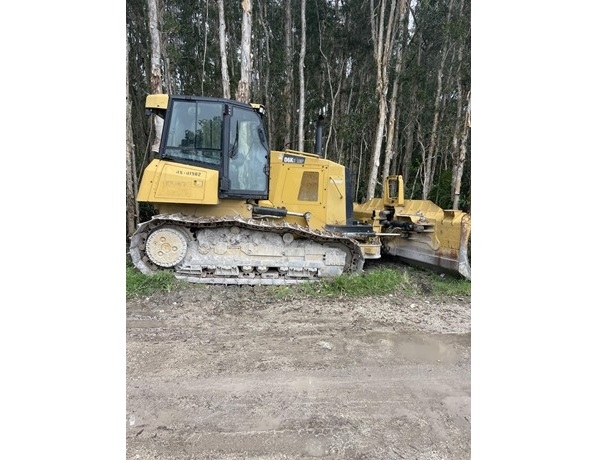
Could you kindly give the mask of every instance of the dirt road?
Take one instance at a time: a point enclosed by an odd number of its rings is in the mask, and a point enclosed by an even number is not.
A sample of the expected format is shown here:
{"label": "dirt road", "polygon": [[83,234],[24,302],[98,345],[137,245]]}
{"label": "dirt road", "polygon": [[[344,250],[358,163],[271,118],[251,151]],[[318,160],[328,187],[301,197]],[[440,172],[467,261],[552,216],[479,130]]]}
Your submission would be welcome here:
{"label": "dirt road", "polygon": [[202,286],[196,289],[127,302],[127,429],[126,450],[128,459],[293,459],[322,458],[351,459],[470,459],[470,411],[470,298],[437,299],[388,296],[357,299],[278,299],[266,287]]}

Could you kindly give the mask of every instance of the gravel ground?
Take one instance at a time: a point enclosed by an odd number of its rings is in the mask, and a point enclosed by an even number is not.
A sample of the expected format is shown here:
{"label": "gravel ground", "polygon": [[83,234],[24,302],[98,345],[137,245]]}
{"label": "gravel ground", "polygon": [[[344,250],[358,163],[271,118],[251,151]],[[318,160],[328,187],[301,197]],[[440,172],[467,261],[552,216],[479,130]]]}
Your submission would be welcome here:
{"label": "gravel ground", "polygon": [[268,287],[227,286],[196,286],[189,289],[127,301],[126,385],[127,389],[126,426],[126,455],[128,459],[293,459],[316,458],[359,459],[470,459],[470,386],[471,305],[469,297],[407,296],[396,292],[390,295],[355,298],[277,298]]}

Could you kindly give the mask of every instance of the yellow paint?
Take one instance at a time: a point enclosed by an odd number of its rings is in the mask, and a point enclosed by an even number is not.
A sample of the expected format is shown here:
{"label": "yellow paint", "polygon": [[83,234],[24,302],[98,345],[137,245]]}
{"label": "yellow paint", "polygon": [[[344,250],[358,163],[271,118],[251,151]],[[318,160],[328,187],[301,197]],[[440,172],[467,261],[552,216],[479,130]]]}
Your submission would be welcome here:
{"label": "yellow paint", "polygon": [[163,109],[167,109],[169,97],[167,94],[151,94],[146,97],[145,107],[148,109],[155,108]]}
{"label": "yellow paint", "polygon": [[[290,150],[284,152],[278,151],[271,151],[271,164],[269,200],[271,207],[283,207],[291,212],[312,214],[309,223],[309,228],[322,229],[327,225],[346,225],[346,198],[345,167],[314,155]],[[303,225],[307,223],[303,217],[287,216],[286,221]],[[297,158],[304,163],[295,162],[291,163],[282,161],[285,155]]]}
{"label": "yellow paint", "polygon": [[218,171],[214,170],[154,159],[149,165],[144,172],[140,185],[137,200],[140,202],[161,203],[202,204],[212,205],[218,203]]}

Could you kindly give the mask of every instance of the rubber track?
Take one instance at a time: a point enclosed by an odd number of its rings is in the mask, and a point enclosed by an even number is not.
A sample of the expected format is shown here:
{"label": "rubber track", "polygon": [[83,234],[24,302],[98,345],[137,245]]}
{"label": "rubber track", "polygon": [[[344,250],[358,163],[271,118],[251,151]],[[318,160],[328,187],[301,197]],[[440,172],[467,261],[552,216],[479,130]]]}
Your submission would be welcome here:
{"label": "rubber track", "polygon": [[[364,262],[364,257],[361,249],[355,240],[341,234],[322,230],[317,230],[286,222],[274,223],[258,219],[245,219],[241,216],[227,217],[198,217],[179,214],[163,214],[154,216],[150,221],[142,222],[131,238],[129,253],[136,268],[146,275],[154,274],[157,268],[148,259],[144,251],[144,245],[150,231],[166,224],[181,225],[189,229],[218,228],[235,226],[252,230],[267,231],[279,234],[290,233],[299,238],[305,238],[318,243],[339,243],[345,245],[350,251],[350,264],[345,268],[344,273],[356,273],[362,270]],[[287,278],[280,276],[276,278],[264,278],[256,277],[252,278],[236,277],[207,277],[184,274],[176,274],[176,277],[187,281],[205,284],[242,284],[251,285],[274,284],[295,284],[301,282],[312,281],[312,279]]]}

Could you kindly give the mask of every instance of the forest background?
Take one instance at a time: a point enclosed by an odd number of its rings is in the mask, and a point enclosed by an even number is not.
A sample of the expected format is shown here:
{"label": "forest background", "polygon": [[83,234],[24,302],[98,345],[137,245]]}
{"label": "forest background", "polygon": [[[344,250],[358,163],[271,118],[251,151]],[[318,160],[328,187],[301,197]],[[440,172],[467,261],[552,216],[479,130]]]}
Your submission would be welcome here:
{"label": "forest background", "polygon": [[430,199],[443,208],[470,211],[470,0],[226,0],[128,0],[126,4],[127,150],[127,233],[131,234],[142,217],[134,198],[139,177],[155,145],[156,119],[144,116],[145,95],[152,93],[185,94],[232,98],[265,104],[269,145],[276,150],[289,148],[313,152],[316,121],[324,119],[323,156],[350,168],[356,202],[360,202],[380,195],[382,181],[390,174],[403,174],[407,197]]}

